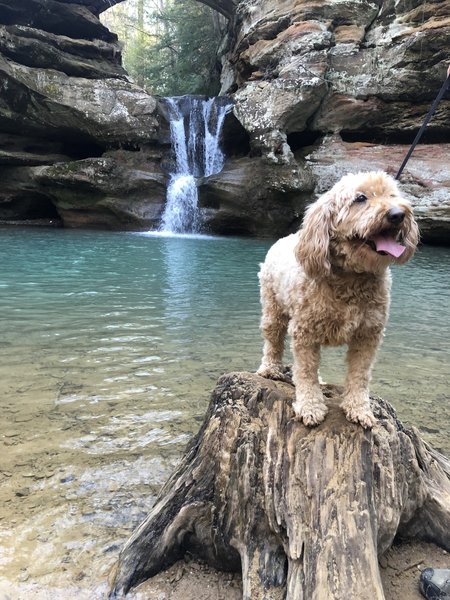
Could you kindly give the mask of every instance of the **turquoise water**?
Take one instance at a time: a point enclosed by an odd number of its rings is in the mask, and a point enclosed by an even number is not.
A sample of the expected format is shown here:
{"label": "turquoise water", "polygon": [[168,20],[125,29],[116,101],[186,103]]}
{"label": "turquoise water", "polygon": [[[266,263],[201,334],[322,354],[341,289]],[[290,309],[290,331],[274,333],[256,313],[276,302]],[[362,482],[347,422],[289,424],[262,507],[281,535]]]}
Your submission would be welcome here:
{"label": "turquoise water", "polygon": [[[3,448],[0,469],[0,592],[14,590],[13,598],[95,598],[104,591],[106,574],[124,538],[148,510],[161,483],[167,478],[189,437],[198,429],[216,379],[225,371],[257,369],[262,345],[258,328],[260,308],[256,273],[270,242],[237,239],[162,237],[139,234],[7,229],[0,232],[0,317],[1,321],[0,418]],[[410,265],[395,270],[390,322],[373,377],[372,390],[392,402],[402,419],[419,427],[425,439],[449,454],[450,416],[448,382],[448,359],[450,347],[450,249],[422,248]],[[326,351],[321,372],[326,381],[343,382],[343,351]]]}

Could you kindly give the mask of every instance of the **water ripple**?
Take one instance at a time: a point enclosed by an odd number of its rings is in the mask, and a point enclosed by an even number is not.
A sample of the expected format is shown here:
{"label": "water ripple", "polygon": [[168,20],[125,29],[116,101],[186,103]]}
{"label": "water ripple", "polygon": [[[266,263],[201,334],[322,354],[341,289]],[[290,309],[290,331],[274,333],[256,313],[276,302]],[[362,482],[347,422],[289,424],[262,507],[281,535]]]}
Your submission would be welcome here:
{"label": "water ripple", "polygon": [[[7,451],[2,454],[1,523],[0,577],[15,581],[24,576],[59,590],[60,581],[67,591],[53,597],[75,598],[82,591],[60,567],[82,563],[86,572],[106,575],[104,548],[120,543],[143,516],[191,435],[199,429],[215,381],[226,370],[255,370],[260,358],[258,268],[270,243],[266,241],[66,231],[3,230],[0,237],[2,272],[0,284],[0,312],[3,356],[0,365],[0,419]],[[450,250],[424,247],[410,265],[395,270],[391,317],[373,376],[372,390],[394,403],[401,418],[418,426],[426,439],[446,452],[450,451],[450,406],[448,390],[448,355],[450,348]],[[342,382],[345,363],[342,349],[324,352],[322,374],[327,381]],[[20,592],[28,595],[25,579]],[[9,523],[14,523],[14,535],[9,534]]]}

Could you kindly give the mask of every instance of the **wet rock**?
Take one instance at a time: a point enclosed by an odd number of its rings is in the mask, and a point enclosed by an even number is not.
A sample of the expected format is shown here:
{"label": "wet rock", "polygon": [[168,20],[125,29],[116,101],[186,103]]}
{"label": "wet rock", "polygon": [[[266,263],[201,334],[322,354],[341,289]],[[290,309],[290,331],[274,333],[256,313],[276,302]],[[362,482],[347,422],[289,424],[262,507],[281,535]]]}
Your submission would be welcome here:
{"label": "wet rock", "polygon": [[29,580],[29,576],[28,572],[24,569],[22,569],[22,571],[19,576],[18,578],[20,582],[25,582]]}
{"label": "wet rock", "polygon": [[21,415],[23,416],[18,416],[14,418],[14,422],[17,423],[25,423],[30,421],[34,419],[34,416],[29,416]]}
{"label": "wet rock", "polygon": [[63,477],[60,480],[61,483],[69,483],[75,480],[77,480],[76,479],[75,475],[71,474],[68,475]]}
{"label": "wet rock", "polygon": [[34,473],[34,477],[36,480],[40,480],[48,478],[52,476],[53,474],[54,473],[42,470],[38,470]]}

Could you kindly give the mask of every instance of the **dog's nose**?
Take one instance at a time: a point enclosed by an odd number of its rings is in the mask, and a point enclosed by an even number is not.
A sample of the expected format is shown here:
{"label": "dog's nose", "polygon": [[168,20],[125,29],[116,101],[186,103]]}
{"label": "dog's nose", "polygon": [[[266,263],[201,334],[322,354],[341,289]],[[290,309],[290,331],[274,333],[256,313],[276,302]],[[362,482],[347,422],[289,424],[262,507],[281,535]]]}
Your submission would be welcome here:
{"label": "dog's nose", "polygon": [[401,208],[395,207],[396,208],[392,208],[387,212],[386,217],[389,222],[395,225],[398,225],[402,223],[405,217],[405,212]]}

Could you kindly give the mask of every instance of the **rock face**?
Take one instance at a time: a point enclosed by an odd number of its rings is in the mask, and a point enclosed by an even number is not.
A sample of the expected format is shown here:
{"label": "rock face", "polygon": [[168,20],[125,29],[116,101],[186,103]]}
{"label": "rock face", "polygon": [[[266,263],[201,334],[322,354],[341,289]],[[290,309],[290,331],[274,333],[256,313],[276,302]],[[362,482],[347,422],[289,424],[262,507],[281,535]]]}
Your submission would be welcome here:
{"label": "rock face", "polygon": [[298,229],[304,209],[310,200],[314,189],[314,179],[309,167],[300,168],[296,165],[284,165],[270,164],[261,157],[229,159],[221,172],[207,179],[200,187],[200,205],[203,210],[205,226],[209,232],[217,234],[225,232],[229,234],[274,237],[279,237]]}
{"label": "rock face", "polygon": [[[4,183],[0,192],[0,220],[5,221],[41,218],[58,219],[68,226],[89,226],[123,228],[142,228],[155,221],[155,201],[159,202],[159,211],[164,198],[163,183],[159,163],[165,147],[155,150],[159,137],[156,100],[129,81],[121,64],[121,48],[116,36],[100,23],[98,16],[100,11],[115,3],[104,0],[23,0],[19,3],[0,0],[0,170]],[[153,194],[148,207],[143,207],[143,195],[151,190]],[[126,159],[121,147],[130,150]],[[130,201],[130,191],[136,192]]]}
{"label": "rock face", "polygon": [[[231,95],[235,102],[234,113],[226,119],[223,144],[229,158],[222,173],[198,182],[201,208],[206,229],[214,233],[281,236],[298,226],[305,204],[334,183],[344,172],[378,168],[395,173],[444,79],[448,64],[448,41],[450,33],[450,0],[383,0],[342,0],[334,3],[305,0],[200,0],[230,19],[223,58],[222,93]],[[146,229],[157,225],[163,209],[170,157],[167,120],[159,101],[131,83],[122,67],[120,42],[98,19],[100,12],[122,0],[0,0],[0,173],[4,182],[0,192],[0,223],[41,218],[62,222],[65,226]],[[450,102],[447,94],[432,120],[421,144],[415,151],[402,177],[402,187],[415,206],[424,242],[449,243],[450,219],[448,148],[450,144]]]}
{"label": "rock face", "polygon": [[127,230],[153,229],[157,227],[163,202],[165,198],[165,178],[159,168],[159,155],[155,159],[148,153],[143,152],[111,151],[99,158],[92,158],[71,162],[60,162],[51,166],[37,167],[33,170],[34,179],[51,194],[58,213],[66,227],[74,227]]}
{"label": "rock face", "polygon": [[[450,244],[450,197],[448,191],[450,187],[450,142],[440,144],[425,144],[417,147],[401,179],[403,192],[413,205],[416,217],[420,225],[422,239],[430,243]],[[324,139],[319,147],[313,149],[304,157],[317,181],[316,192],[321,193],[330,188],[341,176],[350,171],[383,169],[395,176],[398,166],[402,163],[406,150],[405,146],[397,144],[386,146],[364,142],[343,142],[340,136],[329,136]]]}
{"label": "rock face", "polygon": [[[302,170],[305,158],[317,179],[316,193],[335,181],[338,173],[377,167],[395,173],[423,119],[444,80],[448,64],[448,41],[450,33],[450,0],[412,1],[347,0],[339,2],[244,0],[236,3],[234,22],[229,41],[230,49],[223,62],[222,93],[232,93],[236,102],[235,114],[249,133],[252,151],[273,163],[297,164]],[[427,144],[416,150],[402,178],[406,192],[416,206],[424,240],[445,242],[450,230],[450,208],[448,202],[448,146],[442,143],[450,141],[450,104],[447,94],[430,124],[424,140]],[[326,174],[326,183],[321,179]]]}

